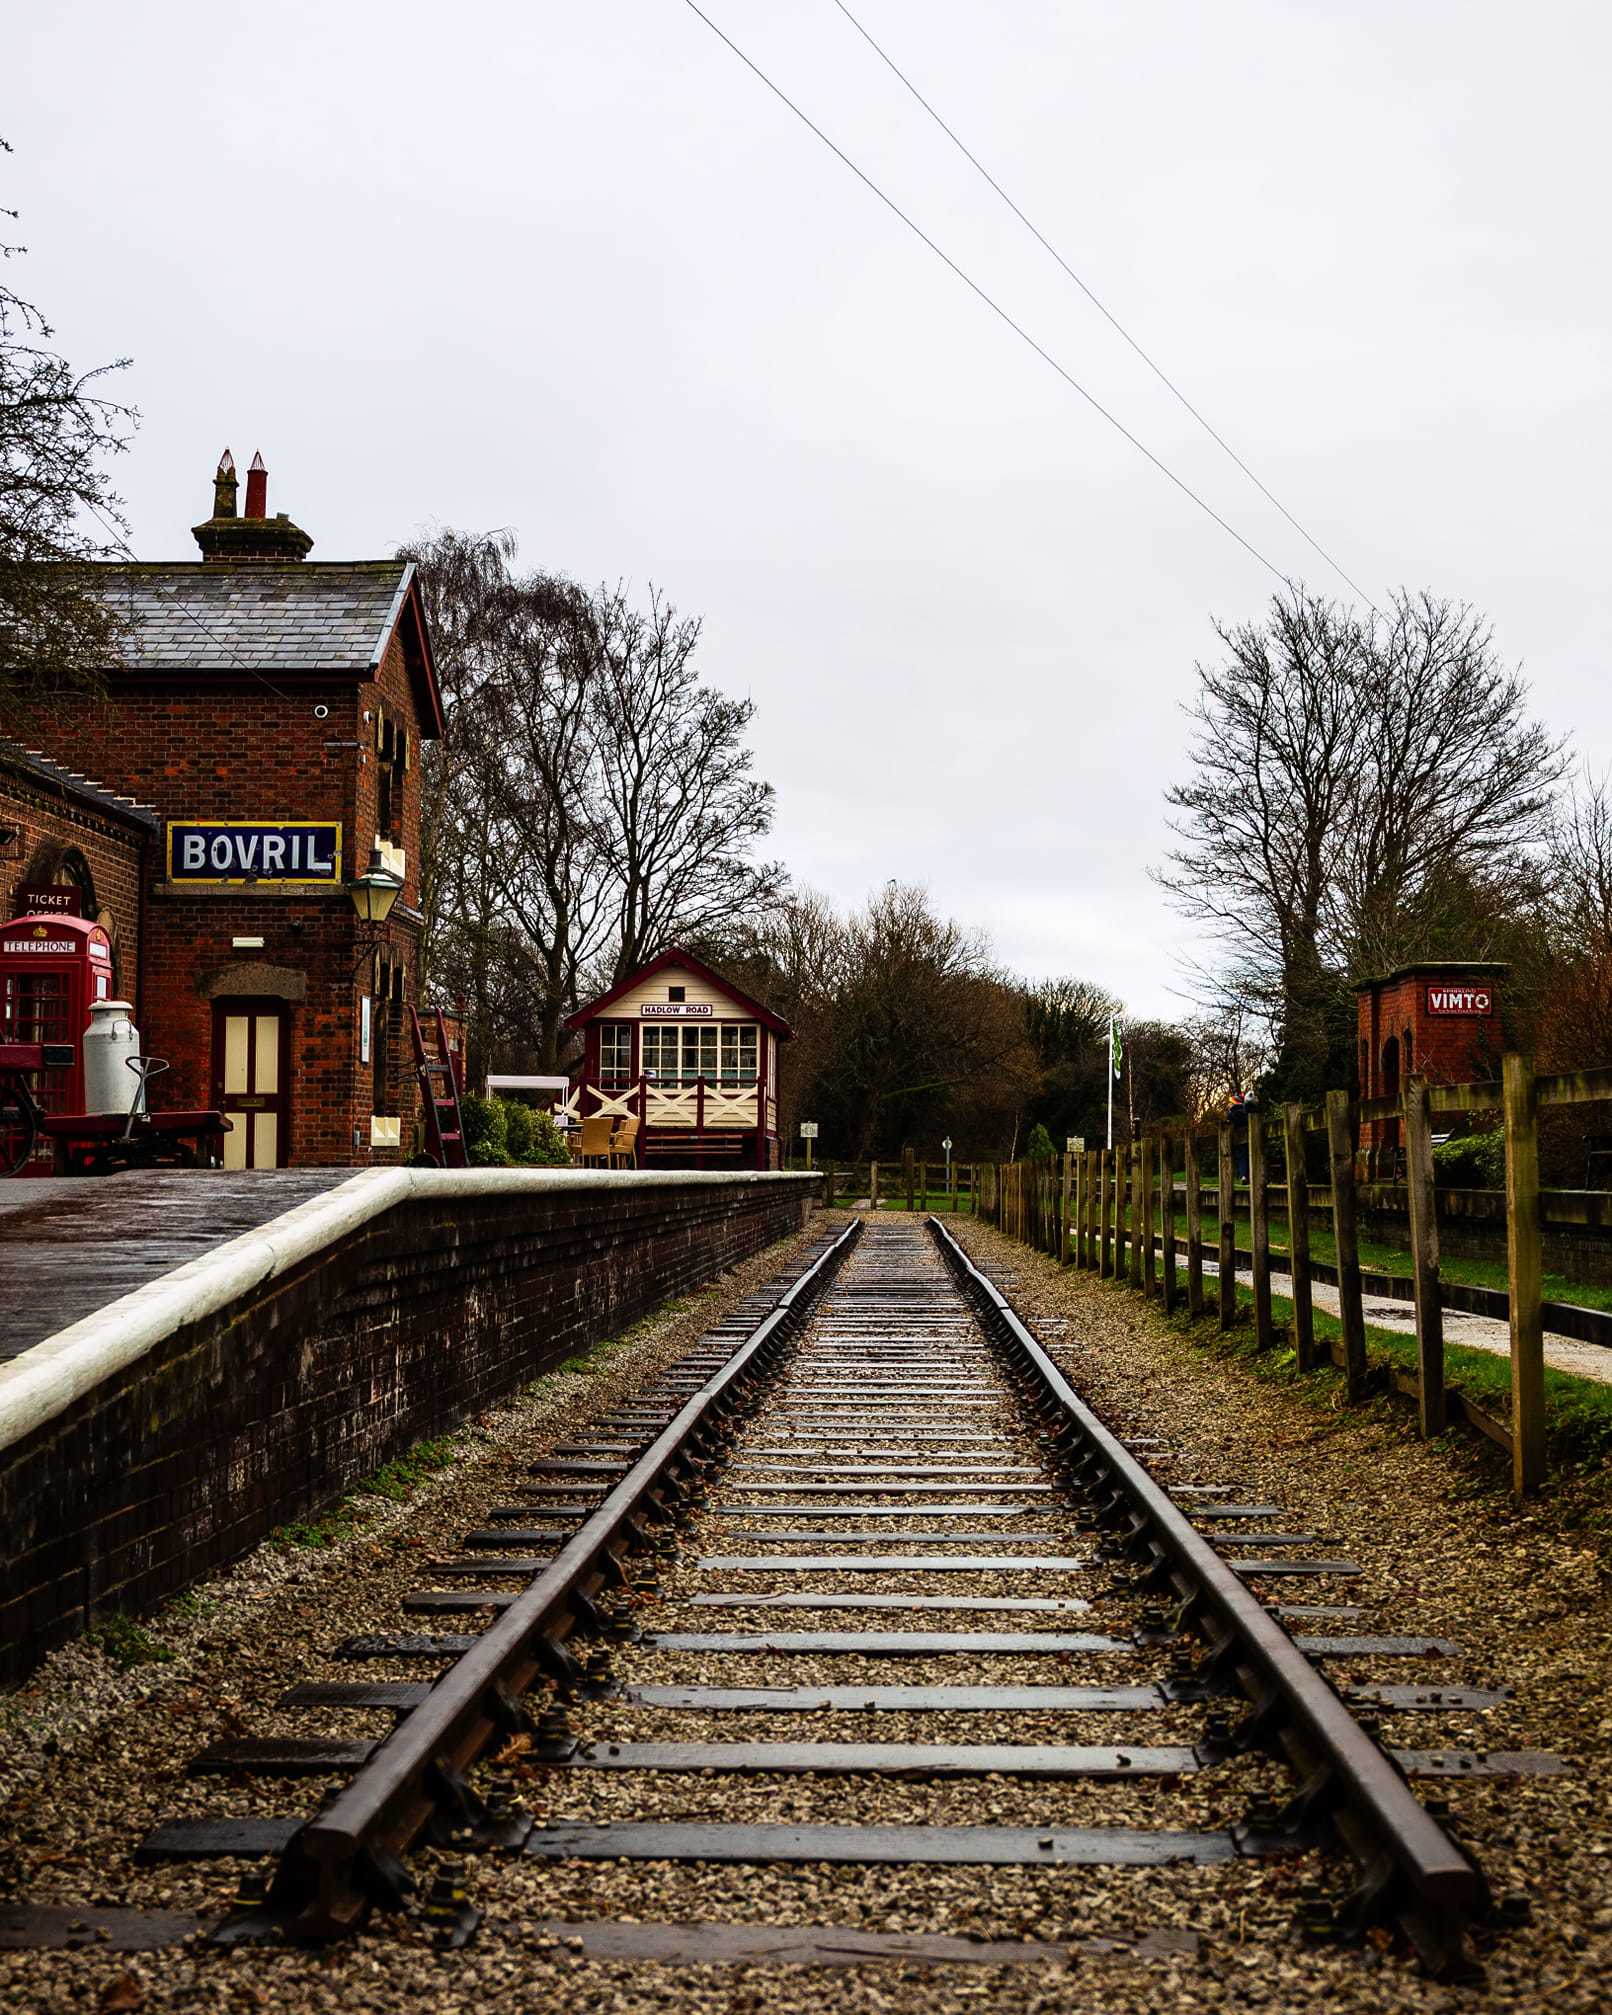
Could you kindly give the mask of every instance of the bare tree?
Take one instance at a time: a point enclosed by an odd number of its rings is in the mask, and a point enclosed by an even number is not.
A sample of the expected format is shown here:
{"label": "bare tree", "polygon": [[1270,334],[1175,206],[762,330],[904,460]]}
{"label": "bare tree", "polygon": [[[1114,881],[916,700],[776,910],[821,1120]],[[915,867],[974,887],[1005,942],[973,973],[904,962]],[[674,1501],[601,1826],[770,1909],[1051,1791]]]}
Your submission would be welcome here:
{"label": "bare tree", "polygon": [[833,1058],[826,1079],[843,1112],[850,1148],[858,1159],[881,1147],[888,1151],[943,1126],[950,1102],[960,1106],[984,1085],[999,1095],[1027,1082],[1029,1061],[1019,999],[995,967],[984,937],[934,913],[923,888],[890,882],[846,927],[843,977],[835,1005]]}
{"label": "bare tree", "polygon": [[[100,688],[104,673],[116,663],[124,626],[118,610],[96,584],[91,563],[119,553],[128,526],[101,460],[124,449],[139,419],[133,408],[110,399],[100,388],[108,374],[124,368],[126,359],[80,373],[49,346],[54,332],[40,310],[0,283],[0,731]],[[25,248],[0,242],[0,259],[12,259]]]}
{"label": "bare tree", "polygon": [[672,939],[709,932],[777,895],[783,871],[750,861],[747,848],[771,823],[771,788],[752,777],[743,735],[753,710],[700,685],[691,662],[699,631],[656,595],[641,613],[620,592],[591,594],[556,576],[514,571],[515,541],[505,533],[477,537],[449,530],[406,552],[419,567],[443,680],[447,730],[426,768],[423,883],[429,984],[441,995],[467,999],[475,1065],[509,1053],[540,1069],[556,1069],[566,1058],[565,1016],[588,986],[620,976]]}
{"label": "bare tree", "polygon": [[1264,624],[1218,630],[1228,658],[1199,670],[1190,780],[1167,795],[1182,840],[1160,878],[1185,912],[1210,926],[1220,954],[1208,967],[1207,1007],[1262,1017],[1276,1042],[1275,1081],[1288,1094],[1311,1096],[1352,1073],[1351,979],[1419,958],[1492,954],[1528,901],[1565,756],[1562,745],[1526,716],[1527,686],[1499,663],[1487,624],[1467,607],[1400,592],[1383,618],[1368,623],[1337,606],[1297,592],[1276,598]]}
{"label": "bare tree", "polygon": [[1274,598],[1265,623],[1216,628],[1227,658],[1198,668],[1199,691],[1191,709],[1193,778],[1167,792],[1173,827],[1183,840],[1159,878],[1186,914],[1206,923],[1227,952],[1242,998],[1259,997],[1292,1056],[1292,1076],[1318,1089],[1327,1075],[1328,1002],[1339,986],[1322,937],[1369,720],[1362,703],[1367,639],[1359,623],[1335,605],[1296,591]]}
{"label": "bare tree", "polygon": [[1552,954],[1548,986],[1544,988],[1539,1047],[1545,1056],[1561,1068],[1612,1061],[1612,788],[1607,777],[1584,776],[1563,804],[1551,841],[1544,916]]}
{"label": "bare tree", "polygon": [[777,900],[787,880],[781,864],[754,861],[750,849],[771,829],[774,789],[752,774],[753,758],[743,739],[755,712],[753,701],[734,699],[700,683],[693,661],[702,629],[651,588],[647,609],[634,608],[620,587],[598,593],[591,604],[596,662],[590,697],[597,775],[596,842],[608,881],[615,982],[673,939],[709,935]]}
{"label": "bare tree", "polygon": [[[1569,764],[1564,744],[1526,716],[1527,686],[1519,674],[1500,663],[1489,624],[1468,606],[1400,593],[1371,633],[1361,711],[1370,726],[1340,839],[1329,936],[1355,972],[1385,971],[1416,957],[1484,955],[1483,933],[1515,909],[1515,891],[1550,827],[1556,790]],[[1465,946],[1444,951],[1452,930],[1464,934]]]}

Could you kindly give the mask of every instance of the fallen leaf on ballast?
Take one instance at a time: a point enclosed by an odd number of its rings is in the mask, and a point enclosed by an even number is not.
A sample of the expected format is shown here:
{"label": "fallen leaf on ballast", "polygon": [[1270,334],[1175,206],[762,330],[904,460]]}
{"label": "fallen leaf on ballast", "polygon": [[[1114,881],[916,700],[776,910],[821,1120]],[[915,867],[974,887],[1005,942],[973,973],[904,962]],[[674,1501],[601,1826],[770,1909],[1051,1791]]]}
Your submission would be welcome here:
{"label": "fallen leaf on ballast", "polygon": [[125,1971],[111,1977],[103,1987],[97,2005],[100,2015],[114,2015],[114,2011],[138,2010],[144,2003],[145,1998],[143,1990],[134,1976]]}

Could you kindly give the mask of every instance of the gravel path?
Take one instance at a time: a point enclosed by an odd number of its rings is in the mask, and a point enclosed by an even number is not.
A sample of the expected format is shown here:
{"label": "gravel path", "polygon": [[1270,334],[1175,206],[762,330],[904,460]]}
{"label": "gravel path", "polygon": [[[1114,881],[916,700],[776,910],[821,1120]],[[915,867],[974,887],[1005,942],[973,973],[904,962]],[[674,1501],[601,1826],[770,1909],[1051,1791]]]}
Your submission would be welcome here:
{"label": "gravel path", "polygon": [[[1544,1361],[1555,1369],[1597,1382],[1612,1383],[1612,1349],[1546,1331],[1544,1343]],[[1446,1344],[1465,1346],[1507,1358],[1510,1354],[1509,1329],[1506,1321],[1446,1307],[1443,1311],[1443,1333]],[[1367,1324],[1406,1335],[1415,1335],[1415,1303],[1371,1294],[1363,1298],[1363,1315]],[[1336,1317],[1340,1306],[1339,1290],[1331,1284],[1312,1280],[1311,1290],[1314,1306]],[[1204,1277],[1218,1277],[1218,1263],[1205,1258]],[[1239,1269],[1236,1277],[1240,1284],[1252,1287],[1252,1271]],[[1289,1274],[1273,1265],[1271,1279],[1291,1284]]]}
{"label": "gravel path", "polygon": [[[556,1998],[579,2010],[958,2010],[1290,2011],[1601,2010],[1612,1969],[1612,1707],[1606,1699],[1612,1613],[1602,1561],[1547,1508],[1521,1515],[1395,1421],[1367,1411],[1319,1417],[1237,1365],[1208,1361],[1127,1292],[1056,1265],[962,1218],[954,1227],[1115,1429],[1168,1444],[1151,1458],[1170,1485],[1221,1485],[1283,1508],[1283,1529],[1321,1532],[1366,1569],[1359,1581],[1305,1583],[1296,1599],[1363,1605],[1359,1628],[1444,1633],[1463,1647],[1449,1662],[1352,1661],[1339,1679],[1510,1684],[1517,1692],[1488,1716],[1397,1716],[1383,1725],[1392,1743],[1559,1749],[1574,1762],[1571,1777],[1436,1784],[1499,1889],[1527,1889],[1536,1919],[1496,1944],[1481,1994],[1430,1984],[1397,1952],[1298,1946],[1290,1934],[1300,1866],[1272,1861],[1171,1869],[763,1866],[476,1859],[468,1875],[487,1919],[468,1953],[438,1954],[411,1923],[383,1923],[357,1944],[318,1954],[186,1945],[150,1954],[0,1954],[0,2005],[9,2010],[332,2010],[415,2015],[527,2010]],[[191,1783],[182,1765],[207,1740],[310,1729],[264,1706],[291,1680],[333,1674],[324,1653],[349,1630],[397,1627],[386,1607],[510,1491],[509,1475],[684,1352],[708,1323],[781,1264],[782,1247],[586,1373],[547,1381],[475,1427],[455,1468],[325,1552],[261,1552],[200,1592],[199,1614],[162,1621],[175,1662],[119,1674],[85,1647],[57,1654],[0,1725],[0,1894],[215,1910],[234,1892],[229,1866],[132,1869],[126,1851],[148,1821],[181,1812],[311,1807],[320,1785]],[[1130,1634],[1136,1599],[1097,1564],[1043,1578],[1006,1568],[944,1574],[702,1570],[701,1557],[866,1552],[851,1541],[781,1536],[856,1526],[880,1505],[878,1552],[1091,1554],[1057,1497],[950,1521],[897,1487],[767,1520],[760,1449],[794,1445],[801,1485],[829,1480],[820,1427],[763,1413],[745,1431],[745,1470],[718,1486],[641,1617],[648,1631],[1036,1629]],[[671,1817],[843,1823],[1222,1826],[1282,1776],[1258,1757],[1194,1775],[1120,1783],[757,1777],[540,1769],[516,1742],[504,1760],[540,1820]],[[1024,1717],[831,1710],[693,1714],[614,1698],[574,1711],[585,1740],[1181,1742],[1202,1725],[1192,1710]],[[600,1922],[842,1927],[863,1934],[950,1934],[1077,1947],[1067,1966],[897,1962],[765,1967],[596,1958],[555,1924]],[[792,1656],[674,1651],[650,1639],[618,1654],[617,1676],[637,1685],[1140,1684],[1163,1673],[1155,1653],[965,1657]],[[1017,1407],[1000,1381],[990,1407],[965,1415],[938,1399],[878,1436],[878,1473],[913,1462],[1027,1461]],[[1059,1596],[1091,1604],[1082,1614],[965,1615],[872,1608],[825,1612],[757,1606],[758,1599],[849,1584],[868,1595]],[[386,1715],[320,1713],[317,1726],[338,1733],[384,1733]],[[373,1663],[362,1678],[422,1678],[433,1668]],[[1135,1941],[1177,1933],[1174,1950]]]}

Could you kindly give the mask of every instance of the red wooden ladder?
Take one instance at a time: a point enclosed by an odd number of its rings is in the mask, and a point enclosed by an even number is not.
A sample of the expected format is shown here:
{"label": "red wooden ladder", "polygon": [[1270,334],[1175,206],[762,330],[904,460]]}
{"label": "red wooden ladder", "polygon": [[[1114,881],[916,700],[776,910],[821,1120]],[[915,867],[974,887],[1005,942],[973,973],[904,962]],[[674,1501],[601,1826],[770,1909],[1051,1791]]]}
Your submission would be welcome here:
{"label": "red wooden ladder", "polygon": [[438,1054],[434,1058],[427,1049],[424,1031],[412,1001],[409,1010],[412,1043],[425,1118],[427,1155],[439,1166],[464,1168],[468,1163],[461,1106],[459,1074],[449,1046],[444,1015],[440,1008],[433,1011]]}

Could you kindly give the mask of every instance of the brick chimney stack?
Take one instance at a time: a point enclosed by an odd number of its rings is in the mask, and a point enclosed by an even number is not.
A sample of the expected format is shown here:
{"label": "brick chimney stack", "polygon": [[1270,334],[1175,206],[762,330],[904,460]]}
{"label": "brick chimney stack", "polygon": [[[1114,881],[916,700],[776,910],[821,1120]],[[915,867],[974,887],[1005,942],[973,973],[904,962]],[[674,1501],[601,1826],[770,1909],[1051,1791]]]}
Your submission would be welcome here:
{"label": "brick chimney stack", "polygon": [[246,487],[245,518],[261,520],[266,518],[267,486],[267,469],[260,452],[256,452],[249,467]]}
{"label": "brick chimney stack", "polygon": [[255,453],[247,475],[244,516],[236,515],[237,480],[232,456],[226,448],[215,475],[212,517],[192,529],[206,563],[220,565],[287,565],[304,560],[314,540],[282,512],[271,518],[267,514],[267,468],[260,453]]}

